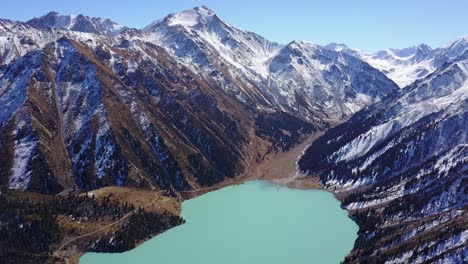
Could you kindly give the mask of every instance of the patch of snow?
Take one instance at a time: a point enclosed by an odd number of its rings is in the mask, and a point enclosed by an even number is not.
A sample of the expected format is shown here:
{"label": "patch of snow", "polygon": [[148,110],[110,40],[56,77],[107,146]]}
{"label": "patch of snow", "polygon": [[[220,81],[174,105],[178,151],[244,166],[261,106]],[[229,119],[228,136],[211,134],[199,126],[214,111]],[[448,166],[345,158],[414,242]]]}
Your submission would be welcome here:
{"label": "patch of snow", "polygon": [[[28,134],[24,137],[21,137],[15,140],[13,164],[9,181],[9,188],[19,190],[25,191],[29,186],[31,172],[28,168],[29,163],[33,157],[34,150],[37,146],[37,140],[32,134]],[[22,130],[29,129],[27,123],[23,120],[17,123],[17,127],[13,134],[14,138],[19,137],[19,131]]]}

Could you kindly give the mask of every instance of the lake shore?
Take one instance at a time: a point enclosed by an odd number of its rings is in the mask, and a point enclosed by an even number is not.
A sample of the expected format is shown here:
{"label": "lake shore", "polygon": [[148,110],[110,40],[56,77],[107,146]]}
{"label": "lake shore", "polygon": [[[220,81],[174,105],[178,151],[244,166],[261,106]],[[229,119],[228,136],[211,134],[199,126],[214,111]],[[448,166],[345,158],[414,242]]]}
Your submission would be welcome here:
{"label": "lake shore", "polygon": [[[287,151],[281,152],[273,152],[266,154],[260,155],[260,157],[252,158],[245,173],[235,178],[228,178],[221,182],[212,186],[186,192],[182,192],[183,199],[191,199],[212,191],[228,186],[241,184],[249,181],[261,179],[270,181],[276,184],[283,185],[291,188],[304,189],[317,189],[321,188],[318,177],[310,177],[300,173],[297,169],[297,162],[300,158],[307,147],[323,133],[318,132],[309,135],[305,135],[302,141]],[[263,142],[257,142],[254,147],[258,153],[265,153],[266,148]]]}
{"label": "lake shore", "polygon": [[[182,200],[192,199],[204,194],[226,187],[234,185],[239,185],[249,181],[261,179],[269,181],[273,183],[295,189],[321,189],[318,177],[309,177],[297,171],[297,162],[307,147],[317,138],[322,134],[318,132],[317,133],[306,135],[301,142],[285,152],[273,152],[261,155],[257,154],[250,159],[246,172],[239,176],[233,179],[229,178],[215,185],[205,188],[201,188],[181,193]],[[64,252],[68,257],[68,263],[76,264],[79,263],[79,258],[85,253],[74,246],[71,250]],[[252,147],[257,151],[254,153],[266,153],[266,144],[257,138]],[[156,236],[161,234],[149,235],[147,238],[137,243],[136,247]],[[178,205],[172,205],[180,210],[180,200]],[[92,192],[102,193],[101,189]]]}
{"label": "lake shore", "polygon": [[347,217],[347,212],[341,208],[331,193],[324,191],[306,191],[279,186],[265,180],[254,180],[243,184],[230,186],[183,202],[182,216],[187,221],[184,225],[171,229],[136,248],[123,254],[86,254],[81,261],[86,264],[109,263],[121,264],[130,263],[221,263],[225,264],[246,263],[266,263],[277,264],[289,262],[301,264],[310,263],[311,259],[321,263],[337,263],[350,252],[357,233],[357,225]]}

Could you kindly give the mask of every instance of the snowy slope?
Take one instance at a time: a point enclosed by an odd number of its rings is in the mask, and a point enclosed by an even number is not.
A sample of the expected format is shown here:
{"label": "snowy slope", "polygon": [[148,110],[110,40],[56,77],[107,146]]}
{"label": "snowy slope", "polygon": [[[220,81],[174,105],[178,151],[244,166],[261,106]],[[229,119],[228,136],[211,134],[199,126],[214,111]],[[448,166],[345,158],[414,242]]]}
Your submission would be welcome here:
{"label": "snowy slope", "polygon": [[[414,261],[415,258],[432,259],[447,257],[459,260],[462,248],[445,243],[455,238],[466,247],[467,237],[460,232],[467,219],[462,217],[459,222],[450,222],[446,227],[446,232],[438,237],[434,237],[430,234],[441,227],[437,224],[415,230],[415,226],[426,226],[428,221],[441,221],[449,214],[453,220],[459,214],[466,214],[468,199],[466,195],[466,184],[468,177],[468,56],[457,57],[451,64],[446,64],[425,78],[403,89],[399,93],[356,114],[348,121],[328,131],[309,148],[299,162],[301,169],[312,175],[319,175],[323,184],[331,190],[347,193],[343,203],[346,208],[355,212],[355,218],[361,226],[359,244],[350,258],[356,261],[371,254],[400,262]],[[414,236],[427,242],[423,248],[414,249]],[[392,253],[388,253],[398,247],[405,248],[406,252]],[[375,246],[385,241],[385,247],[381,248]],[[372,231],[374,238],[365,238]],[[358,251],[367,247],[367,252]],[[389,232],[396,234],[388,237]],[[431,251],[436,248],[440,248],[435,252]]]}
{"label": "snowy slope", "polygon": [[[0,101],[4,107],[0,111],[0,178],[9,183],[10,188],[46,193],[57,193],[65,189],[76,188],[86,190],[112,185],[163,189],[177,191],[189,188],[188,179],[194,185],[209,185],[241,172],[248,154],[246,131],[252,130],[253,120],[236,101],[222,94],[213,94],[213,87],[197,78],[195,74],[172,59],[162,48],[146,43],[136,43],[127,47],[115,47],[114,39],[101,38],[97,35],[88,33],[63,34],[59,31],[55,40],[15,58],[11,64],[3,65],[0,83]],[[231,106],[236,111],[227,113],[221,110],[218,101]],[[82,39],[83,34],[92,37],[93,41]]]}
{"label": "snowy slope", "polygon": [[[0,53],[4,65],[31,51],[41,49],[48,43],[64,37],[86,42],[94,48],[104,41],[115,45],[131,47],[135,42],[145,42],[162,46],[181,63],[199,73],[204,78],[249,107],[271,111],[285,111],[315,123],[336,123],[347,118],[353,113],[393,92],[395,85],[389,80],[366,64],[339,53],[326,50],[314,45],[301,42],[293,42],[285,46],[271,42],[254,33],[232,27],[221,19],[211,10],[203,6],[170,15],[149,25],[141,31],[126,29],[107,20],[83,16],[67,16],[53,12],[25,23],[5,21],[4,31],[0,30]],[[300,57],[304,57],[304,61],[311,62],[306,65],[291,65]],[[299,45],[296,54],[293,50],[293,45]]]}
{"label": "snowy slope", "polygon": [[27,54],[29,52],[43,49],[46,45],[59,39],[65,37],[88,43],[88,45],[95,46],[103,42],[114,42],[114,39],[106,35],[56,28],[49,28],[46,30],[34,27],[23,22],[16,22],[4,19],[0,19],[0,65],[7,65],[11,63],[16,59]]}
{"label": "snowy slope", "polygon": [[353,50],[342,44],[331,43],[323,47],[328,49],[342,51],[359,58],[385,73],[388,77],[394,81],[402,88],[421,78],[425,77],[446,63],[461,55],[468,50],[468,36],[464,37],[437,48],[433,49],[427,45],[423,44],[403,49],[390,49],[378,51],[374,53],[367,53],[360,50]]}
{"label": "snowy slope", "polygon": [[269,41],[253,33],[235,28],[223,21],[212,11],[205,7],[200,7],[170,15],[149,25],[144,30],[150,34],[144,40],[159,43],[186,65],[214,77],[219,86],[234,94],[240,101],[260,109],[280,109],[291,112],[308,120],[335,123],[345,119],[353,113],[393,92],[396,86],[383,75],[366,64],[345,54],[326,50],[317,46],[296,41],[284,46]]}
{"label": "snowy slope", "polygon": [[269,67],[271,90],[277,94],[283,104],[289,106],[298,112],[306,115],[310,113],[320,114],[322,120],[343,120],[364,107],[369,105],[396,91],[396,85],[381,73],[360,60],[341,52],[330,51],[319,46],[304,42],[293,41],[283,48],[270,61]]}
{"label": "snowy slope", "polygon": [[[155,40],[162,45],[168,48],[178,56],[187,59],[190,63],[194,58],[197,52],[195,49],[208,49],[215,52],[232,65],[246,71],[251,71],[264,77],[267,75],[267,70],[266,61],[281,48],[281,45],[269,41],[254,33],[232,27],[221,19],[211,10],[204,6],[169,15],[161,20],[155,22],[144,28],[144,31],[154,33]],[[187,46],[182,43],[184,37],[190,39],[196,47]]]}
{"label": "snowy slope", "polygon": [[111,36],[115,36],[121,32],[126,28],[108,19],[104,19],[100,18],[85,16],[80,14],[76,16],[72,15],[62,15],[56,12],[51,12],[47,14],[38,18],[33,18],[25,23],[31,26],[42,29],[48,29],[53,28],[60,29],[64,29],[81,32],[100,34]]}

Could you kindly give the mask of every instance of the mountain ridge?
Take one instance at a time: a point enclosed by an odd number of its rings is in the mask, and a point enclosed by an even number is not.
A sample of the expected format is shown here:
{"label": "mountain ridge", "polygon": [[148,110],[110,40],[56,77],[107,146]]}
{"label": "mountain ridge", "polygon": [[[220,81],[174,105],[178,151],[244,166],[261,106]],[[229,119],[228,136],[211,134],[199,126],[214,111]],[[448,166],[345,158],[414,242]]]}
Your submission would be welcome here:
{"label": "mountain ridge", "polygon": [[[329,120],[326,122],[338,122],[374,100],[369,98],[366,102],[347,101],[348,106],[339,109],[338,113],[319,107],[308,105],[301,106],[300,97],[305,97],[306,101],[312,97],[318,98],[317,105],[325,105],[326,96],[321,99],[315,95],[311,87],[324,85],[323,76],[316,79],[307,78],[311,74],[306,71],[296,72],[301,83],[288,85],[284,80],[289,78],[288,73],[284,72],[281,76],[271,71],[273,61],[278,65],[279,60],[278,56],[288,57],[293,54],[280,54],[293,45],[315,47],[314,51],[309,48],[308,56],[314,56],[315,49],[318,53],[326,53],[320,46],[316,46],[299,41],[293,41],[287,45],[282,45],[269,41],[254,33],[232,27],[217,17],[210,9],[195,9],[183,11],[178,15],[170,15],[145,29],[153,34],[153,38],[184,63],[193,67],[199,67],[205,71],[218,71],[223,72],[223,70],[212,66],[221,65],[233,65],[229,67],[230,75],[236,76],[240,79],[247,79],[251,85],[255,85],[260,96],[264,99],[265,103],[262,107],[285,109],[310,120]],[[383,96],[390,93],[394,90],[393,84],[378,86],[373,80],[379,73],[369,68],[363,75],[368,72],[370,76],[365,77],[374,90],[381,89],[383,93],[375,98],[376,101]],[[231,86],[230,90],[247,102],[250,96],[245,94],[234,84],[219,83],[220,85]],[[355,94],[360,88],[351,83],[345,90],[351,94]],[[179,16],[185,17],[183,25],[172,23]],[[315,74],[319,75],[324,67],[320,66],[320,62],[316,59],[317,69]],[[347,75],[352,75],[353,71],[349,68],[341,73]],[[284,67],[299,68],[287,63]],[[333,60],[328,60],[323,63],[334,64]],[[295,95],[289,91],[294,89],[298,90]],[[330,96],[336,96],[331,88]],[[291,59],[284,62],[291,63]],[[367,97],[366,92],[362,96]]]}
{"label": "mountain ridge", "polygon": [[402,88],[421,78],[425,77],[436,70],[444,64],[451,61],[464,52],[468,51],[468,36],[464,36],[434,49],[425,44],[421,44],[406,48],[400,49],[388,49],[377,51],[373,53],[369,53],[359,50],[352,49],[343,44],[331,43],[323,47],[333,50],[339,50],[361,59],[367,62],[374,67],[380,70],[386,74]]}
{"label": "mountain ridge", "polygon": [[[307,150],[299,162],[300,169],[311,175],[319,176],[324,187],[341,195],[344,206],[361,227],[355,249],[347,258],[347,262],[378,261],[383,259],[400,263],[407,262],[442,261],[463,262],[463,246],[467,244],[466,221],[461,215],[466,214],[468,202],[466,198],[467,165],[468,159],[466,132],[468,128],[467,96],[468,82],[468,58],[462,55],[452,63],[448,63],[421,80],[416,82],[384,100],[357,113],[348,121],[328,131]],[[440,227],[440,222],[445,223],[445,232],[435,237],[431,234]],[[421,242],[415,243],[416,238]]]}
{"label": "mountain ridge", "polygon": [[26,21],[25,24],[41,29],[47,29],[54,28],[65,29],[82,32],[100,34],[111,36],[115,36],[122,32],[126,28],[108,19],[104,19],[102,18],[85,16],[81,14],[77,15],[62,15],[57,12],[53,11],[43,16]]}

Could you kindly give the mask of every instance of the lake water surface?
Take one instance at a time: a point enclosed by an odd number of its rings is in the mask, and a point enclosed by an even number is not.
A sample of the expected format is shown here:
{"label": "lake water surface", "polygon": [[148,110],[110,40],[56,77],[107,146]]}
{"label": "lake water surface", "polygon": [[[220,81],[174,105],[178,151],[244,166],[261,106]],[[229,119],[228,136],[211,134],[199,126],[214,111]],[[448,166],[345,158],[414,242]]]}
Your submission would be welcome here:
{"label": "lake water surface", "polygon": [[240,185],[227,187],[184,202],[182,206],[182,217],[186,220],[185,224],[174,228],[142,244],[135,249],[121,254],[89,253],[80,258],[80,264],[99,264],[104,263],[123,264],[138,263],[184,264],[188,263],[203,264],[267,264],[338,263],[350,252],[357,237],[358,226],[350,219],[331,193],[319,190],[298,190],[277,186],[265,181],[253,181]]}

